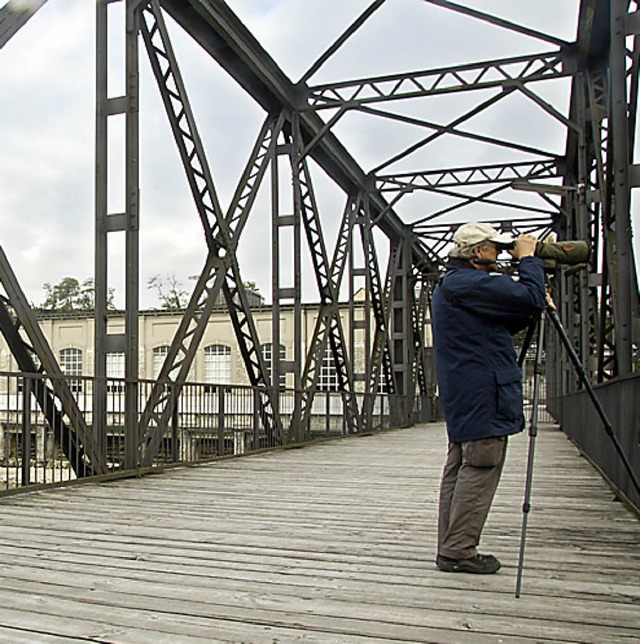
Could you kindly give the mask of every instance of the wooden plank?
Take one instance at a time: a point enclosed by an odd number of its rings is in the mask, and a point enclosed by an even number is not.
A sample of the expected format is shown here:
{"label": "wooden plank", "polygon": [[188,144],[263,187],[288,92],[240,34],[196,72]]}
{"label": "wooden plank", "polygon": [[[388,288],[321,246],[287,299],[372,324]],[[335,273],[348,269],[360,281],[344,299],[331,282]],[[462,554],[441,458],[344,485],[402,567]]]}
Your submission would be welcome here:
{"label": "wooden plank", "polygon": [[527,436],[512,439],[508,463],[485,532],[485,543],[504,563],[498,575],[482,577],[440,573],[433,565],[439,479],[446,443],[443,426],[436,424],[341,440],[296,450],[287,450],[163,472],[146,478],[77,486],[5,498],[0,505],[0,640],[14,628],[18,642],[28,628],[34,637],[101,638],[111,641],[256,641],[353,642],[638,641],[637,606],[640,596],[640,567],[636,554],[640,539],[637,519],[612,499],[610,490],[555,426],[540,427],[528,534],[522,599],[513,597],[519,543]]}
{"label": "wooden plank", "polygon": [[[416,586],[420,587],[424,596],[428,598],[427,609],[445,613],[451,610],[457,592],[450,592],[445,586],[435,595],[429,596],[434,587],[427,574],[422,582],[410,577],[389,583],[388,578],[363,579],[357,574],[345,579],[316,576],[310,571],[291,571],[284,573],[261,574],[258,578],[248,570],[225,570],[223,575],[213,570],[186,570],[178,566],[159,566],[120,570],[117,566],[105,567],[98,581],[92,575],[90,563],[79,563],[71,572],[67,562],[45,563],[43,568],[27,567],[20,559],[10,566],[3,566],[0,576],[2,587],[23,590],[25,582],[48,585],[43,592],[51,592],[49,585],[56,584],[73,589],[83,588],[91,590],[118,587],[118,593],[136,595],[144,594],[169,601],[174,597],[210,603],[223,603],[230,594],[237,598],[242,597],[251,603],[254,594],[259,592],[272,599],[277,596],[290,608],[300,599],[311,600],[322,590],[323,597],[350,604],[355,596],[364,604],[375,603],[380,584],[385,586],[386,606],[425,608],[424,601],[416,601]],[[593,600],[589,601],[565,599],[562,607],[556,606],[554,596],[545,596],[534,604],[526,601],[523,607],[516,601],[505,602],[504,593],[479,591],[474,602],[474,612],[527,619],[557,619],[575,623],[582,626],[595,623],[607,627],[635,628],[637,620],[632,618],[627,607],[617,607],[613,602]]]}

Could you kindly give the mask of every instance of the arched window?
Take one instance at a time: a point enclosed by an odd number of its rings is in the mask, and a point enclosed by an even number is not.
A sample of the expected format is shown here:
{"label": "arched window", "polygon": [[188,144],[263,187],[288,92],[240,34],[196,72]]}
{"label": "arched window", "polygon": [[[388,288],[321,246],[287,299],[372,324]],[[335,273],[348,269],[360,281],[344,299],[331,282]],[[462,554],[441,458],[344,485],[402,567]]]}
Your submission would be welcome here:
{"label": "arched window", "polygon": [[211,345],[204,348],[205,360],[204,364],[205,370],[205,382],[215,384],[231,384],[231,350],[229,346],[223,345]]}
{"label": "arched window", "polygon": [[332,351],[330,346],[327,346],[324,357],[321,364],[318,382],[318,390],[323,391],[339,391],[339,382],[338,375]]}
{"label": "arched window", "polygon": [[153,379],[157,380],[159,376],[161,370],[169,351],[169,345],[163,345],[153,348]]}
{"label": "arched window", "polygon": [[125,354],[122,352],[110,352],[106,354],[106,376],[108,380],[107,385],[107,391],[114,392],[120,392],[124,390],[124,386],[122,382],[115,382],[110,379],[123,379],[125,376]]}
{"label": "arched window", "polygon": [[[274,356],[272,343],[267,343],[262,345],[262,353],[265,363],[269,380],[275,387],[276,383],[273,382],[273,362]],[[281,389],[286,389],[286,374],[280,372],[277,386]],[[279,359],[281,361],[286,359],[286,349],[284,345],[280,345],[279,352]]]}
{"label": "arched window", "polygon": [[[82,375],[82,350],[75,348],[67,348],[60,351],[60,364],[62,372],[67,376]],[[82,380],[69,380],[68,383],[72,392],[77,393],[82,391]]]}

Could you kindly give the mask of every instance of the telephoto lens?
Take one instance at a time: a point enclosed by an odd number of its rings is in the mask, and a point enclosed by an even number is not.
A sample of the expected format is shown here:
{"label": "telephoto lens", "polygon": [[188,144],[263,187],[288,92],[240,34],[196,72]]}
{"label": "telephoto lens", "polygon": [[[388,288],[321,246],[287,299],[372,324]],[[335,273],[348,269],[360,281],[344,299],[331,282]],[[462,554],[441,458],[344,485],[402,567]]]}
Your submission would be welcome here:
{"label": "telephoto lens", "polygon": [[543,242],[538,242],[535,251],[535,255],[543,259],[554,260],[559,263],[572,265],[584,263],[588,261],[590,254],[590,248],[588,242],[581,240],[575,241]]}

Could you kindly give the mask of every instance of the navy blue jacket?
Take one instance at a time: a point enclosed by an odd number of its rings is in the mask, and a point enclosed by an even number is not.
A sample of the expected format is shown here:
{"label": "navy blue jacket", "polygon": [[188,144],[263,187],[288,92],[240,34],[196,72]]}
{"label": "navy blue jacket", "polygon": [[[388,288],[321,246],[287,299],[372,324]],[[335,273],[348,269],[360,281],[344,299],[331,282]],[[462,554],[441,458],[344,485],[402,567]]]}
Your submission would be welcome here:
{"label": "navy blue jacket", "polygon": [[507,275],[497,275],[478,270],[465,260],[450,260],[446,267],[447,271],[442,281],[447,297],[440,286],[435,287],[432,302],[432,318],[436,366],[440,398],[447,424],[449,441],[457,443],[517,433],[524,428],[522,389],[522,377],[511,335],[524,328],[545,307],[545,295],[543,261],[537,257],[525,257],[519,262],[519,281]]}

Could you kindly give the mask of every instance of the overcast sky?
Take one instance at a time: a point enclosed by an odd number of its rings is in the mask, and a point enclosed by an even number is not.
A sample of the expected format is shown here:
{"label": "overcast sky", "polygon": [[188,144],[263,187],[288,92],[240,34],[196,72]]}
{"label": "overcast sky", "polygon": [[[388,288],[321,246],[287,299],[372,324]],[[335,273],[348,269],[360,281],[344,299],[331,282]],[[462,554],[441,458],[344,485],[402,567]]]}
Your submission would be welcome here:
{"label": "overcast sky", "polygon": [[[71,275],[81,280],[93,276],[95,3],[85,0],[50,0],[0,52],[0,218],[0,242],[29,300],[37,304],[44,300],[42,285]],[[554,46],[461,16],[418,0],[388,0],[367,23],[309,82],[315,84],[554,50]],[[200,272],[205,258],[204,238],[144,50],[141,45],[141,307],[156,306],[157,298],[144,286],[151,275],[174,275],[190,290],[189,276]],[[222,205],[226,208],[263,120],[263,110],[167,16],[174,46]],[[297,81],[336,37],[370,4],[370,0],[227,0],[229,4],[291,79]],[[510,139],[560,155],[564,152],[565,130],[538,107],[520,95],[504,100],[504,106],[465,124],[465,130]],[[348,114],[334,130],[366,172],[427,134],[425,129],[364,115]],[[576,37],[578,0],[476,0],[463,3],[570,41]],[[240,243],[239,256],[243,279],[255,282],[270,300],[270,219],[268,203],[264,197],[256,205]],[[468,140],[448,137],[389,169],[397,171],[505,161],[505,153]],[[395,103],[387,108],[395,112],[445,124],[492,94],[475,92],[442,98]],[[316,172],[316,190],[330,254],[346,197],[320,173]],[[112,118],[110,213],[124,210],[121,156],[122,131]],[[113,58],[109,92],[112,96],[123,93],[121,46],[122,3],[110,4]],[[400,202],[397,209],[405,221],[413,221],[448,204],[446,199],[423,193]],[[123,238],[110,236],[110,285],[116,289],[116,304],[123,304]],[[540,84],[535,90],[564,112],[569,101],[568,81]],[[469,218],[504,218],[506,214],[481,207],[455,216]],[[305,299],[314,300],[314,277],[305,269]],[[283,256],[283,273],[287,274],[289,259]],[[516,154],[509,159],[525,160]]]}

